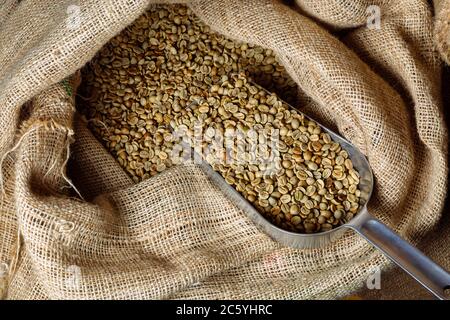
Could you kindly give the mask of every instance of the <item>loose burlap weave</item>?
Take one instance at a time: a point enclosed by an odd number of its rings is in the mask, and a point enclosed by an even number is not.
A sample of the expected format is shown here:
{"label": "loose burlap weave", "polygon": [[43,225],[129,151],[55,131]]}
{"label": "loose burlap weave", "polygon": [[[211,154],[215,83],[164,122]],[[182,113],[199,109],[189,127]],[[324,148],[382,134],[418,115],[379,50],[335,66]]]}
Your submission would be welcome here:
{"label": "loose burlap weave", "polygon": [[436,13],[436,20],[434,30],[434,34],[436,46],[440,53],[442,58],[446,63],[450,65],[450,1],[446,0],[434,0],[434,5]]}
{"label": "loose burlap weave", "polygon": [[[148,1],[75,1],[5,0],[0,11],[0,153],[1,164],[0,263],[2,295],[10,299],[114,298],[335,298],[347,295],[362,287],[375,268],[388,268],[388,260],[352,232],[323,249],[296,250],[280,246],[259,230],[209,182],[199,169],[192,165],[178,166],[136,185],[95,139],[75,113],[75,92],[80,79],[77,71],[112,37],[147,9]],[[433,11],[427,1],[325,1],[299,0],[290,7],[277,1],[187,1],[198,16],[215,30],[227,36],[273,49],[301,90],[301,110],[338,130],[367,154],[376,178],[376,189],[368,210],[416,245],[439,223],[446,190],[447,164],[447,135],[441,108],[441,65],[433,44]],[[381,17],[380,29],[367,26],[367,7],[377,4]],[[448,249],[440,262],[449,266]]]}

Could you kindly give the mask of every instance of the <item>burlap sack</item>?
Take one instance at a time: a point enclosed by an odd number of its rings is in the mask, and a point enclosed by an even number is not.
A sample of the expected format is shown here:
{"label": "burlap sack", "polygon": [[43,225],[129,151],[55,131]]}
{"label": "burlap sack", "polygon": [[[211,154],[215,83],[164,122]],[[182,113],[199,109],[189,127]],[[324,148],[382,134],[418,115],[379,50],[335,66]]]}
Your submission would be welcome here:
{"label": "burlap sack", "polygon": [[[77,71],[113,36],[139,16],[147,7],[149,1],[75,1],[6,0],[0,13],[0,157],[1,161],[0,262],[4,296],[10,299],[119,298],[335,298],[347,295],[362,287],[375,268],[388,268],[388,260],[352,232],[324,249],[295,250],[280,246],[259,230],[209,182],[199,169],[192,165],[178,166],[135,186],[130,179],[94,138],[75,114],[74,97],[79,80]],[[277,1],[204,0],[187,3],[197,15],[215,30],[231,37],[272,48],[307,98],[302,110],[338,130],[366,153],[375,174],[376,188],[369,210],[407,239],[416,244],[438,224],[446,191],[447,159],[447,134],[441,110],[440,67],[438,55],[433,49],[433,25],[432,10],[426,1],[325,1],[300,0],[291,8]],[[381,14],[380,29],[366,26],[367,7],[376,3]],[[73,28],[73,12],[78,10],[71,5],[78,5],[80,24]],[[442,264],[449,265],[448,250]]]}
{"label": "burlap sack", "polygon": [[[429,293],[410,277],[396,266],[387,272],[383,272],[382,277],[383,284],[381,290],[373,290],[363,289],[358,293],[358,297],[366,299],[428,299],[432,298]],[[430,257],[450,270],[450,253],[448,249],[450,241],[450,215],[448,214],[450,210],[450,199],[447,194],[444,209],[444,214],[436,229],[418,243],[419,248]],[[436,18],[434,29],[435,33],[434,37],[436,46],[440,52],[443,59],[449,64],[450,50],[448,43],[450,43],[450,1],[446,0],[435,0],[434,3]],[[446,67],[442,84],[444,100],[444,110],[446,115],[447,125],[450,120],[450,92],[448,89],[448,84],[450,80],[450,69]]]}

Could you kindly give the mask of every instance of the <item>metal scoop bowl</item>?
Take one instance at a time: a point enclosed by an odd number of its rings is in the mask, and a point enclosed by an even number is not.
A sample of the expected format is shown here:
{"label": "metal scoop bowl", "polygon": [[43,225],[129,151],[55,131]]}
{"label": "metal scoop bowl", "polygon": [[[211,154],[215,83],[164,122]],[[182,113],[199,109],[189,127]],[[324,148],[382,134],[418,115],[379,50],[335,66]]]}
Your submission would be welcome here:
{"label": "metal scoop bowl", "polygon": [[374,186],[374,180],[371,168],[365,156],[352,144],[336,133],[304,114],[304,117],[314,121],[327,133],[347,151],[355,169],[360,173],[360,179],[361,201],[359,210],[353,219],[340,226],[328,231],[311,234],[302,234],[283,230],[264,218],[246,199],[224,180],[220,174],[214,171],[208,163],[203,161],[199,164],[201,168],[215,185],[262,230],[275,240],[284,245],[294,248],[316,248],[326,246],[343,235],[349,229],[355,231],[375,247],[381,251],[439,299],[450,299],[450,274],[416,248],[404,240],[392,230],[369,213],[367,208]]}

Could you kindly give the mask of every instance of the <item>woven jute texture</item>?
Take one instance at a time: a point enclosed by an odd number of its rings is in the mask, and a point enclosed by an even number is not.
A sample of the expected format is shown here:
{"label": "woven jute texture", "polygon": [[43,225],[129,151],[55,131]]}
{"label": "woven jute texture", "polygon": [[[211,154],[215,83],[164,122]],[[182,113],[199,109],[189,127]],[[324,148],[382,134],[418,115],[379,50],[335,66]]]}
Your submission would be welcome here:
{"label": "woven jute texture", "polygon": [[435,0],[434,5],[436,13],[436,18],[434,30],[435,42],[443,60],[450,65],[450,1],[446,0]]}
{"label": "woven jute texture", "polygon": [[[75,1],[5,0],[0,11],[0,145],[1,172],[0,235],[0,272],[3,295],[7,299],[210,298],[339,298],[360,290],[374,269],[388,270],[390,265],[385,257],[351,231],[334,243],[322,249],[295,250],[278,245],[253,225],[251,221],[217,190],[196,166],[187,164],[176,167],[135,185],[86,128],[86,124],[76,115],[74,97],[80,80],[77,71],[109,40],[148,8],[149,1]],[[344,0],[324,1],[300,0],[288,6],[278,1],[261,0],[241,1],[230,0],[186,2],[198,16],[216,31],[233,38],[272,48],[307,99],[300,109],[337,130],[361,149],[368,157],[376,178],[376,188],[368,210],[412,243],[431,247],[436,254],[442,251],[439,262],[449,267],[448,249],[432,240],[441,239],[435,231],[441,220],[447,178],[447,134],[441,107],[441,66],[433,42],[433,11],[427,1],[348,1]],[[377,12],[371,5],[378,5],[381,16],[380,29],[367,26],[367,16]]]}

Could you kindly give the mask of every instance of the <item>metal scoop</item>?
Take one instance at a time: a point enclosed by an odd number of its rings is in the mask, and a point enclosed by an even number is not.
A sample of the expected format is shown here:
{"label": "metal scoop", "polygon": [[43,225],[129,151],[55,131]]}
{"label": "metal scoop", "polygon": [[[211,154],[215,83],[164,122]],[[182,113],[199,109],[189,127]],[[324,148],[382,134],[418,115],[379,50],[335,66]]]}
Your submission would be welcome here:
{"label": "metal scoop", "polygon": [[219,173],[215,172],[209,164],[203,161],[199,164],[201,168],[215,185],[262,230],[275,240],[284,245],[294,248],[311,248],[324,247],[344,234],[348,229],[352,229],[381,251],[439,299],[450,299],[450,274],[420,251],[401,238],[393,231],[368,212],[367,205],[372,193],[374,181],[372,171],[366,158],[356,147],[336,133],[305,115],[307,119],[313,120],[327,133],[347,151],[355,169],[360,173],[360,183],[358,187],[361,191],[361,204],[358,213],[348,222],[334,229],[320,233],[308,234],[301,234],[288,231],[279,228],[267,220],[239,193],[233,187],[229,185]]}

